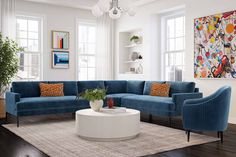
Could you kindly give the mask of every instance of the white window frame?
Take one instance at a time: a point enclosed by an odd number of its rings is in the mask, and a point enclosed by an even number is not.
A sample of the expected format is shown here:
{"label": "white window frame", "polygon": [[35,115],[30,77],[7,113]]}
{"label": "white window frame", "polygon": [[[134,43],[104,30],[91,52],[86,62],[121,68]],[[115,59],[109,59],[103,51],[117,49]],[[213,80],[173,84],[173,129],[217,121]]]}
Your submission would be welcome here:
{"label": "white window frame", "polygon": [[[161,51],[162,69],[161,76],[162,80],[166,80],[166,72],[167,68],[166,63],[166,57],[165,59],[166,54],[177,53],[183,52],[183,64],[177,66],[182,66],[182,81],[183,79],[183,73],[185,66],[185,59],[186,43],[185,45],[186,37],[186,31],[184,35],[185,36],[182,36],[170,38],[167,37],[168,33],[167,32],[167,21],[170,19],[172,19],[184,16],[184,19],[186,16],[184,11],[177,11],[173,12],[162,15],[161,20],[161,38],[163,38],[163,40],[161,40]],[[170,39],[174,39],[179,38],[182,37],[184,38],[184,49],[180,50],[175,50],[169,51],[167,50],[168,46],[167,40]],[[185,30],[185,25],[184,28]],[[185,23],[186,25],[186,22]],[[174,33],[175,35],[175,32]]]}
{"label": "white window frame", "polygon": [[[40,64],[38,68],[39,68],[39,80],[26,79],[25,79],[21,81],[34,81],[38,81],[43,79],[43,50],[44,52],[43,43],[43,33],[44,35],[43,29],[43,25],[44,17],[39,15],[33,15],[33,16],[26,13],[17,13],[16,18],[16,19],[20,18],[21,19],[31,20],[35,20],[39,22],[38,35],[39,46],[39,50],[38,52],[24,51],[25,54],[39,54],[39,64]],[[17,31],[17,26],[16,29],[16,41],[18,40]],[[26,39],[30,39],[28,37]],[[27,32],[27,37],[28,35],[28,34]],[[20,81],[22,80],[18,80],[19,81]]]}
{"label": "white window frame", "polygon": [[[79,58],[82,56],[94,56],[95,58],[95,81],[96,79],[96,51],[95,54],[80,54],[79,51],[79,29],[78,29],[80,24],[95,26],[95,27],[97,26],[96,21],[96,20],[79,19],[76,19],[76,31],[75,29],[76,34],[76,38],[75,42],[76,48],[76,66],[75,71],[76,69],[75,73],[76,71],[76,80],[79,80],[79,68],[80,70],[79,63]],[[87,77],[88,79],[88,74]],[[88,66],[87,68],[89,68]],[[96,47],[95,48],[96,50]]]}

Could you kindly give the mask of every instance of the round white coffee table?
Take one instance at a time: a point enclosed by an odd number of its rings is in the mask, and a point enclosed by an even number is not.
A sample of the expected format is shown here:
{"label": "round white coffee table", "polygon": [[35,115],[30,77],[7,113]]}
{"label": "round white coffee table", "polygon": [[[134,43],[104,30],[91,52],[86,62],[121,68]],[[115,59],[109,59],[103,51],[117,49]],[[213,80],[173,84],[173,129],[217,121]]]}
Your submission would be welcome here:
{"label": "round white coffee table", "polygon": [[124,140],[136,137],[139,134],[140,130],[140,111],[132,109],[126,109],[126,112],[122,113],[114,113],[100,112],[96,112],[91,109],[84,109],[76,112],[76,130],[77,134],[81,137],[89,140],[102,141],[109,141]]}

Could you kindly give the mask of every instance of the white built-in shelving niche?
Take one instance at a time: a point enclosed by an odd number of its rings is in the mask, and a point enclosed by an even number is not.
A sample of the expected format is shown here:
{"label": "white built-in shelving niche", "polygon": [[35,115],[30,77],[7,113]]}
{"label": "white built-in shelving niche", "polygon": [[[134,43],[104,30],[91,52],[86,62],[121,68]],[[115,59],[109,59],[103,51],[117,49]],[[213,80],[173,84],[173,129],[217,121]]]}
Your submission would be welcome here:
{"label": "white built-in shelving niche", "polygon": [[[138,75],[142,75],[143,73],[143,59],[144,61],[143,54],[143,34],[142,29],[136,29],[132,30],[120,32],[119,33],[119,74],[125,74],[129,75],[131,74]],[[131,42],[130,39],[133,35],[139,36],[140,40],[137,42]],[[142,59],[138,58],[134,59],[134,57],[132,60],[132,54],[135,52],[137,52],[138,56],[142,55]]]}

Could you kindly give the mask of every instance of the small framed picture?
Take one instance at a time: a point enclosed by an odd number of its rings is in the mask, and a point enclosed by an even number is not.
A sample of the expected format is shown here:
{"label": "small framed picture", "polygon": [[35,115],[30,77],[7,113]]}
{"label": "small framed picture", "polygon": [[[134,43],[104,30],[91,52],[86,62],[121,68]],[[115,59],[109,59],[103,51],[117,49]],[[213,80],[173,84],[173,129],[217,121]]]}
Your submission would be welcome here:
{"label": "small framed picture", "polygon": [[68,50],[69,48],[69,32],[61,31],[52,31],[52,49],[59,49]]}
{"label": "small framed picture", "polygon": [[65,69],[69,68],[69,52],[67,51],[53,51],[52,54],[52,67],[56,69]]}

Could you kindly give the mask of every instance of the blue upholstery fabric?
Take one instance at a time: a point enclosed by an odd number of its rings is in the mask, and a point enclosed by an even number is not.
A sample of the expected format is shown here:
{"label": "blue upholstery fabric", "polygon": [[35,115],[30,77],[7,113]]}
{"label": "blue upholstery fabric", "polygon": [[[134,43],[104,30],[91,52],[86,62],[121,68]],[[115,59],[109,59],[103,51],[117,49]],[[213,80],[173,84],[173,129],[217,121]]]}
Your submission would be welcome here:
{"label": "blue upholstery fabric", "polygon": [[7,112],[13,115],[16,115],[16,106],[15,104],[20,101],[20,95],[19,93],[7,92],[6,93],[6,105],[7,103],[6,108],[6,112]]}
{"label": "blue upholstery fabric", "polygon": [[143,92],[143,95],[150,95],[150,92],[152,84],[153,83],[157,82],[158,83],[165,83],[165,81],[145,81]]}
{"label": "blue upholstery fabric", "polygon": [[119,80],[115,81],[111,80],[109,81],[105,81],[105,87],[107,90],[107,94],[123,93],[126,93],[127,89],[127,81]]}
{"label": "blue upholstery fabric", "polygon": [[52,84],[57,83],[63,83],[64,90],[63,88],[64,94],[66,96],[74,96],[72,95],[76,96],[77,94],[78,89],[77,88],[77,82],[75,81],[49,81],[49,83],[54,83]]}
{"label": "blue upholstery fabric", "polygon": [[180,93],[172,94],[172,99],[176,106],[176,115],[174,116],[178,116],[182,115],[182,110],[184,101],[189,99],[202,98],[202,93],[198,93],[194,92],[196,93]]}
{"label": "blue upholstery fabric", "polygon": [[121,99],[125,97],[126,96],[134,95],[136,94],[128,93],[119,93],[117,94],[110,94],[106,95],[105,104],[106,107],[107,105],[107,100],[110,98],[112,98],[114,102],[114,105],[117,106],[121,106]]}
{"label": "blue upholstery fabric", "polygon": [[[18,93],[20,94],[22,98],[27,97],[36,97],[40,96],[40,92],[39,83],[41,82],[37,81],[32,81],[34,82],[13,82],[12,85],[12,92]],[[47,83],[46,81],[43,83]]]}
{"label": "blue upholstery fabric", "polygon": [[174,112],[175,106],[175,105],[170,97],[163,97],[144,95],[136,95],[132,96],[127,96],[121,99],[121,106],[125,107],[130,108],[136,109],[144,113],[146,113],[156,115],[163,115],[168,116],[172,114],[171,112]]}
{"label": "blue upholstery fabric", "polygon": [[195,83],[193,82],[180,82],[176,81],[178,82],[167,81],[166,83],[170,84],[171,85],[170,87],[170,91],[169,96],[172,96],[172,94],[177,93],[190,93],[194,92],[195,88]]}
{"label": "blue upholstery fabric", "polygon": [[127,93],[130,93],[142,95],[144,86],[144,81],[127,81]]}
{"label": "blue upholstery fabric", "polygon": [[199,92],[199,88],[195,88],[194,92]]}
{"label": "blue upholstery fabric", "polygon": [[[6,111],[11,114],[18,116],[49,114],[72,112],[81,109],[89,108],[89,101],[82,99],[77,100],[75,99],[77,92],[80,93],[87,89],[102,88],[107,88],[107,94],[106,98],[113,98],[116,106],[123,106],[140,110],[142,112],[155,115],[166,116],[174,116],[181,115],[181,111],[184,100],[189,99],[198,98],[202,96],[202,93],[196,93],[195,84],[190,82],[171,82],[172,97],[160,97],[150,96],[150,89],[153,82],[165,83],[165,81],[146,81],[144,84],[144,81],[125,81],[121,80],[117,81],[79,81],[78,82],[72,81],[41,81],[47,83],[64,83],[64,92],[65,96],[61,97],[40,97],[39,82],[12,82],[12,92],[6,93]],[[106,106],[106,99],[104,103]]]}
{"label": "blue upholstery fabric", "polygon": [[85,109],[90,108],[89,101],[88,101],[84,99],[78,99],[77,105],[78,104],[79,105],[79,109]]}
{"label": "blue upholstery fabric", "polygon": [[226,130],[228,123],[228,117],[230,104],[231,92],[231,87],[227,86],[224,86],[211,95],[207,97],[203,98],[188,100],[184,101],[183,110],[183,123],[184,129],[191,131],[222,131]]}
{"label": "blue upholstery fabric", "polygon": [[77,103],[76,96],[63,96],[59,97],[37,97],[25,98],[21,98],[20,102],[16,102],[17,110],[22,110],[35,109],[44,108],[44,109],[57,107],[58,108],[73,107],[77,106]]}
{"label": "blue upholstery fabric", "polygon": [[104,81],[78,81],[77,83],[78,89],[78,93],[84,92],[86,89],[90,89],[101,88],[105,88],[104,83]]}

